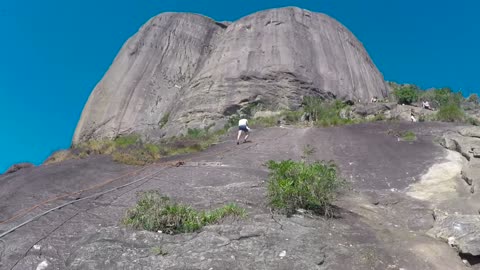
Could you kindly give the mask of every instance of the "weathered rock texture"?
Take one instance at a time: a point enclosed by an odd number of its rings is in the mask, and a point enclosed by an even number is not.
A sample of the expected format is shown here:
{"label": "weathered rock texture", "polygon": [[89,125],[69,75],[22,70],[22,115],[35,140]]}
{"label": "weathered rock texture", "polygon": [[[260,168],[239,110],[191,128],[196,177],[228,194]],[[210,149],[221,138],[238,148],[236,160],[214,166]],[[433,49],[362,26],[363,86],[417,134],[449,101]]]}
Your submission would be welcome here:
{"label": "weathered rock texture", "polygon": [[457,151],[466,159],[462,169],[462,177],[469,186],[471,193],[478,192],[480,185],[480,127],[475,127],[462,127],[455,131],[449,131],[444,134],[441,142],[444,147],[450,150]]}
{"label": "weathered rock texture", "polygon": [[[242,270],[249,269],[282,270],[300,269],[311,270],[355,270],[390,269],[451,270],[472,269],[463,264],[457,252],[444,243],[424,234],[433,226],[433,212],[428,203],[410,198],[403,190],[420,179],[426,168],[436,164],[446,151],[429,140],[431,133],[439,135],[452,128],[452,124],[438,123],[370,123],[332,128],[284,128],[258,129],[248,143],[237,145],[230,139],[203,152],[180,157],[166,163],[158,163],[141,169],[115,163],[105,156],[97,156],[28,169],[0,177],[0,234],[51,208],[107,190],[111,192],[91,197],[60,208],[22,227],[0,239],[0,269],[25,270],[48,264],[47,270],[126,269],[158,270],[217,269]],[[271,211],[267,197],[268,169],[263,165],[269,160],[334,160],[349,186],[339,194],[335,202],[339,217],[328,220],[301,210],[290,218]],[[126,211],[136,203],[140,191],[156,190],[178,202],[190,205],[196,209],[213,209],[232,201],[247,210],[248,216],[240,220],[226,219],[218,224],[210,225],[195,233],[172,235],[126,229],[120,222]],[[419,137],[415,142],[398,141],[390,132],[401,133],[411,129]],[[315,151],[305,158],[305,145],[311,145]],[[181,167],[167,165],[181,160],[185,162]],[[233,130],[228,138],[235,137]],[[26,215],[11,219],[21,213]]]}
{"label": "weathered rock texture", "polygon": [[435,237],[437,237],[449,242],[453,246],[457,248],[460,253],[470,254],[474,256],[480,256],[480,216],[468,215],[452,215],[448,216],[445,216],[438,218],[434,227],[428,233]]}
{"label": "weathered rock texture", "polygon": [[26,168],[30,168],[34,167],[34,164],[30,163],[17,163],[19,164],[15,164],[8,168],[6,172],[3,174],[8,174],[17,172],[18,171]]}
{"label": "weathered rock texture", "polygon": [[214,124],[220,129],[227,117],[243,107],[259,104],[266,108],[273,109],[299,106],[304,95],[367,101],[373,96],[383,97],[387,95],[385,82],[362,45],[348,29],[326,15],[295,8],[283,8],[264,11],[248,16],[230,24],[219,23],[199,15],[180,13],[165,13],[151,19],[123,47],[105,76],[95,88],[84,109],[73,139],[74,144],[91,138],[110,137],[133,132],[155,139],[165,135],[174,135],[187,128],[200,128]]}

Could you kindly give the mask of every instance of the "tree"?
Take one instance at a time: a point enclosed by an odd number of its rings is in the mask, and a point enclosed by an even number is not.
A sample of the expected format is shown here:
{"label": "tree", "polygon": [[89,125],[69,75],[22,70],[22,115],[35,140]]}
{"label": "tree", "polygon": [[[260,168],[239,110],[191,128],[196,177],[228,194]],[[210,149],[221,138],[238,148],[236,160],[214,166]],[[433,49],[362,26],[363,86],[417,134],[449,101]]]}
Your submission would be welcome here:
{"label": "tree", "polygon": [[397,99],[399,104],[405,104],[409,105],[418,100],[418,90],[419,90],[416,86],[410,85],[405,85],[398,88],[394,91],[394,95],[395,95]]}

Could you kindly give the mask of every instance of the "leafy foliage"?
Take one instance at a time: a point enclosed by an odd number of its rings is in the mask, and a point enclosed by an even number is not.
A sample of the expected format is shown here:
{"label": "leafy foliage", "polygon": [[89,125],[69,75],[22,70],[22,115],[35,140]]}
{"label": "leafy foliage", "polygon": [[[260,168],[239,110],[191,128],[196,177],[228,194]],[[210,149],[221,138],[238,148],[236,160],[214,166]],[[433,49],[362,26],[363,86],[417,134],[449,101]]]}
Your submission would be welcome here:
{"label": "leafy foliage", "polygon": [[250,126],[255,127],[272,127],[277,125],[279,121],[280,116],[269,116],[267,117],[258,117],[253,119],[248,122],[250,122]]}
{"label": "leafy foliage", "polygon": [[275,161],[270,161],[266,164],[270,170],[268,185],[268,197],[271,206],[284,212],[288,215],[293,214],[297,209],[301,208],[309,210],[329,216],[333,214],[331,203],[334,199],[337,191],[345,182],[337,176],[337,167],[332,163],[317,162],[310,164],[303,162],[298,162],[290,160],[277,162]]}
{"label": "leafy foliage", "polygon": [[54,153],[45,163],[55,163],[74,158],[85,158],[91,155],[111,155],[113,160],[117,162],[132,165],[144,165],[152,163],[163,157],[195,152],[203,150],[219,140],[220,136],[224,134],[226,130],[221,130],[214,132],[209,132],[208,128],[203,129],[188,129],[187,133],[178,137],[174,137],[155,143],[148,143],[142,140],[140,136],[134,134],[125,136],[121,136],[114,139],[91,140],[75,145],[70,149]]}
{"label": "leafy foliage", "polygon": [[460,122],[465,120],[465,114],[459,105],[453,102],[452,102],[445,105],[442,105],[439,110],[436,116],[438,121],[455,122]]}
{"label": "leafy foliage", "polygon": [[339,100],[329,101],[324,101],[318,98],[314,97],[306,97],[304,100],[304,112],[314,121],[315,125],[324,126],[333,126],[349,124],[356,123],[351,119],[341,117],[340,114],[342,110],[349,106]]}
{"label": "leafy foliage", "polygon": [[394,90],[394,94],[399,104],[406,104],[408,105],[413,103],[417,101],[418,99],[418,90],[419,90],[416,86],[412,85],[403,85]]}
{"label": "leafy foliage", "polygon": [[155,232],[160,231],[171,234],[195,232],[199,230],[206,225],[215,223],[228,216],[243,217],[246,215],[246,211],[234,204],[229,204],[212,211],[198,211],[186,205],[179,204],[171,201],[168,197],[161,196],[157,191],[148,191],[143,193],[135,206],[127,211],[125,218],[123,220],[123,224],[138,229],[146,230]]}

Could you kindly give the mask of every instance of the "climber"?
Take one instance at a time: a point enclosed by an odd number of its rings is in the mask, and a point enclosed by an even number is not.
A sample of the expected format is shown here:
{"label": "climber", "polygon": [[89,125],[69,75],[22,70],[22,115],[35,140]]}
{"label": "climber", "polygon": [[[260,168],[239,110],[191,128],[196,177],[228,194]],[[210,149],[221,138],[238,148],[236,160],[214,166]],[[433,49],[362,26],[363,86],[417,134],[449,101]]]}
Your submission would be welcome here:
{"label": "climber", "polygon": [[248,126],[248,120],[246,119],[240,119],[238,124],[239,128],[237,139],[237,145],[239,144],[240,138],[242,134],[242,132],[246,132],[244,133],[246,134],[243,142],[247,142],[247,137],[248,139],[250,129]]}
{"label": "climber", "polygon": [[422,107],[425,109],[433,110],[432,109],[430,106],[428,101],[423,101],[422,103]]}
{"label": "climber", "polygon": [[414,111],[412,108],[410,113],[411,117],[410,117],[412,122],[417,122],[417,119],[415,118]]}

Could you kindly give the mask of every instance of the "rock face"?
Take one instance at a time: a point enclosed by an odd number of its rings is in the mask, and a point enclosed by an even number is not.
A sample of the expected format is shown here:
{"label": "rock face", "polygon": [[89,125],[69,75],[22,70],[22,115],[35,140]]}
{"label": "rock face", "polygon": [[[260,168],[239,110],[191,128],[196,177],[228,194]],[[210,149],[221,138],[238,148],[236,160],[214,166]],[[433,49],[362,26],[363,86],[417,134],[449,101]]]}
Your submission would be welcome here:
{"label": "rock face", "polygon": [[428,233],[435,237],[443,239],[444,241],[448,241],[451,245],[457,248],[460,253],[470,254],[474,256],[480,256],[480,216],[466,215],[452,215],[438,218],[434,227]]}
{"label": "rock face", "polygon": [[110,137],[135,132],[152,139],[159,138],[165,135],[174,135],[187,128],[200,128],[215,125],[214,128],[221,128],[229,115],[236,113],[239,109],[250,106],[260,106],[271,110],[299,106],[304,96],[313,96],[368,101],[372,96],[383,97],[387,96],[387,86],[363,46],[348,29],[326,15],[295,8],[284,8],[264,11],[248,16],[230,24],[219,23],[200,15],[180,13],[165,13],[151,19],[123,47],[106,74],[93,91],[84,109],[73,139],[73,144],[93,138]]}
{"label": "rock face", "polygon": [[478,193],[480,186],[480,127],[475,127],[462,127],[455,131],[446,132],[443,136],[441,143],[444,147],[450,150],[457,151],[466,159],[462,169],[462,177],[470,187],[471,193]]}
{"label": "rock face", "polygon": [[[145,270],[226,269],[232,270],[261,269],[270,270],[311,269],[357,270],[388,269],[455,270],[468,269],[455,251],[442,242],[423,234],[434,225],[432,211],[428,203],[409,198],[403,191],[424,173],[425,169],[436,163],[435,158],[441,156],[445,151],[425,138],[432,132],[439,135],[452,128],[451,124],[437,123],[370,123],[332,128],[282,128],[258,129],[253,136],[255,142],[237,145],[228,140],[212,147],[208,151],[185,156],[141,168],[118,164],[105,156],[93,156],[30,169],[29,173],[19,173],[0,176],[0,234],[51,208],[63,205],[66,201],[76,201],[71,205],[66,205],[31,222],[0,239],[0,269],[25,270],[48,264],[47,269],[141,269]],[[328,219],[301,211],[289,218],[269,209],[267,193],[268,168],[263,165],[269,160],[303,159],[314,160],[334,160],[348,184],[347,189],[339,194],[335,203],[340,218]],[[156,190],[178,202],[189,205],[196,209],[214,209],[232,201],[248,211],[248,216],[243,219],[224,219],[220,223],[210,225],[195,233],[172,235],[166,233],[135,231],[120,224],[125,212],[137,202],[139,192]],[[393,129],[397,132],[413,130],[420,138],[414,142],[399,141],[388,132]],[[311,145],[315,151],[305,159],[305,145]],[[170,166],[177,161],[186,161],[183,166]],[[108,190],[112,191],[98,196]]]}
{"label": "rock face", "polygon": [[8,174],[17,172],[18,171],[26,168],[30,168],[34,167],[34,164],[30,163],[17,163],[19,164],[15,164],[8,168],[6,172],[3,174]]}

